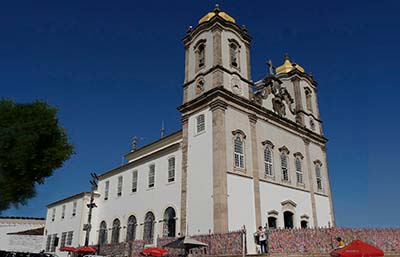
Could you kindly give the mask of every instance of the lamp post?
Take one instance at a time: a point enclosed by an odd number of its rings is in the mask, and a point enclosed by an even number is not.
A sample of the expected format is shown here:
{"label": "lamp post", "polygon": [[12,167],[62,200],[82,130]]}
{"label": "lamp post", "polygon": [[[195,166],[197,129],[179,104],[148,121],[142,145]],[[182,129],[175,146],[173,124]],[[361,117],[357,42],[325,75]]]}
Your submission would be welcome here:
{"label": "lamp post", "polygon": [[88,246],[89,244],[89,237],[91,229],[92,209],[98,206],[94,203],[94,191],[97,187],[98,178],[97,174],[93,172],[90,174],[92,178],[90,181],[91,187],[90,203],[86,205],[89,209],[88,218],[87,224],[84,224],[83,230],[86,231],[85,242],[85,246]]}

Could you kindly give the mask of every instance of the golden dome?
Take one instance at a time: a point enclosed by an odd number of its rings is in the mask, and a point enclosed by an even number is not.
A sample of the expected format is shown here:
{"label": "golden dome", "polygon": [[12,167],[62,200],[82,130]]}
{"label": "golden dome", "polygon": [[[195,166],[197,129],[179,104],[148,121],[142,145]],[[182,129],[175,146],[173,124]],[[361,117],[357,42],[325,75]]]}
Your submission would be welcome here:
{"label": "golden dome", "polygon": [[219,6],[217,4],[214,10],[214,11],[208,13],[199,20],[198,24],[200,24],[204,22],[208,21],[216,15],[220,16],[222,18],[227,21],[234,23],[236,23],[234,18],[229,15],[228,14],[224,12],[220,12],[219,10]]}
{"label": "golden dome", "polygon": [[283,73],[287,73],[294,69],[296,69],[302,72],[306,71],[304,69],[304,68],[297,64],[292,63],[289,59],[288,55],[286,53],[285,58],[284,64],[276,68],[276,74]]}

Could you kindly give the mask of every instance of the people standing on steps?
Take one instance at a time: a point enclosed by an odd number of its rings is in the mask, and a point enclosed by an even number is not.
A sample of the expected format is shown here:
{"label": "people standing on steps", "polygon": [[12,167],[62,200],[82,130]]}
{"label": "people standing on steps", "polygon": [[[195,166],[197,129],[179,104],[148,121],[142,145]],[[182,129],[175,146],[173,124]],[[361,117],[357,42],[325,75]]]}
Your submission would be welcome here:
{"label": "people standing on steps", "polygon": [[257,234],[259,238],[260,247],[261,249],[261,253],[267,253],[267,239],[266,230],[261,226],[259,226],[258,229]]}

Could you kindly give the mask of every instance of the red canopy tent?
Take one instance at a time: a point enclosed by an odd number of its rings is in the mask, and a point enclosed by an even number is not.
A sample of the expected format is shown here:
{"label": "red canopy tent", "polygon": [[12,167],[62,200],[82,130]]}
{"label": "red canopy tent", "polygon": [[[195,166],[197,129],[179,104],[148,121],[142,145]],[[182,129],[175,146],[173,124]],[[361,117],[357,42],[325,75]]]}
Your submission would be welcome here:
{"label": "red canopy tent", "polygon": [[168,252],[166,249],[159,247],[152,247],[150,248],[145,248],[140,254],[144,256],[149,256],[160,257],[165,255],[169,253]]}
{"label": "red canopy tent", "polygon": [[334,257],[373,257],[384,256],[384,252],[380,249],[376,247],[366,243],[360,240],[355,240],[348,245],[342,248],[336,249],[331,252],[330,255]]}
{"label": "red canopy tent", "polygon": [[96,253],[97,251],[94,247],[86,246],[82,247],[81,247],[77,249],[77,252],[84,253]]}
{"label": "red canopy tent", "polygon": [[75,247],[69,246],[65,246],[58,249],[61,251],[74,252],[78,251],[77,250]]}

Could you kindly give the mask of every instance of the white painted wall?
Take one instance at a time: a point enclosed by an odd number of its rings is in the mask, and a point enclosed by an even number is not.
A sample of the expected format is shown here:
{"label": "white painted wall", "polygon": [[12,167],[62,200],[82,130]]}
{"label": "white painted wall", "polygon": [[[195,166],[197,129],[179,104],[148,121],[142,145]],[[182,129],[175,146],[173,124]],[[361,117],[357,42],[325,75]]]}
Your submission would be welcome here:
{"label": "white painted wall", "polygon": [[42,249],[42,244],[44,237],[45,236],[29,235],[8,235],[9,243],[8,251],[28,252],[31,253],[39,253]]}
{"label": "white painted wall", "polygon": [[294,201],[297,205],[295,208],[294,219],[294,227],[300,227],[300,217],[305,214],[305,215],[309,216],[309,225],[313,225],[312,213],[311,200],[310,193],[273,184],[266,182],[260,182],[260,187],[261,213],[262,211],[261,219],[264,226],[267,222],[268,212],[274,210],[278,211],[278,215],[277,224],[278,227],[284,227],[283,211],[282,202],[288,200]]}
{"label": "white painted wall", "polygon": [[[47,209],[45,232],[45,236],[43,238],[42,249],[46,249],[47,236],[55,234],[59,237],[59,243],[56,249],[55,253],[61,257],[66,257],[68,253],[64,252],[60,252],[59,250],[61,242],[62,233],[65,232],[73,231],[72,246],[76,247],[84,245],[85,236],[85,232],[83,230],[83,224],[87,223],[88,211],[87,205],[90,200],[90,194],[87,194],[81,197],[69,199],[59,204],[52,206]],[[77,203],[76,214],[77,215],[73,216],[73,203],[75,200]],[[64,204],[66,206],[64,219],[61,217],[62,213],[62,207]],[[52,221],[52,217],[53,209],[56,209],[56,213],[54,221]]]}
{"label": "white painted wall", "polygon": [[257,224],[255,224],[254,190],[253,179],[249,178],[246,178],[231,174],[228,174],[228,222],[229,230],[234,231],[238,230],[245,226],[247,230],[247,241],[248,243],[247,248],[250,253],[256,253],[255,249],[256,250],[253,238],[253,234],[256,230]]}
{"label": "white painted wall", "polygon": [[[98,189],[101,196],[99,200],[99,207],[97,210],[96,222],[94,226],[95,235],[93,235],[94,243],[98,244],[98,232],[100,224],[103,220],[107,222],[107,228],[112,228],[113,220],[119,218],[122,229],[120,233],[120,242],[125,241],[126,237],[126,228],[128,219],[130,215],[135,215],[138,225],[136,229],[136,239],[143,239],[143,225],[146,213],[149,211],[153,212],[156,221],[154,229],[155,239],[158,235],[162,236],[162,231],[163,223],[159,221],[163,219],[165,210],[169,207],[174,207],[177,219],[176,224],[176,233],[180,232],[180,212],[181,190],[181,149],[179,148],[162,154],[151,156],[144,162],[108,177],[100,179]],[[168,182],[168,159],[175,156],[175,182]],[[155,164],[155,185],[152,189],[148,187],[148,174],[150,164]],[[132,192],[132,171],[138,170],[138,175],[137,192]],[[117,196],[118,176],[123,176],[123,181],[122,196]],[[104,199],[105,182],[110,181],[109,194],[108,200]],[[111,231],[108,231],[108,242],[111,242]]]}
{"label": "white painted wall", "polygon": [[[251,142],[250,125],[248,115],[235,109],[231,108],[227,108],[225,112],[226,122],[226,147],[227,165],[228,171],[239,171],[237,172],[252,175],[252,163]],[[231,133],[238,129],[242,130],[245,133],[246,137],[244,144],[245,146],[245,167],[244,171],[240,171],[234,168],[234,154],[233,150],[234,144],[234,140],[235,136]]]}
{"label": "white painted wall", "polygon": [[11,233],[24,231],[32,229],[39,228],[44,226],[45,222],[44,220],[31,220],[27,219],[23,220],[5,219],[0,219],[0,250],[10,250],[11,245],[10,247],[9,236],[11,235],[7,235],[7,233]]}
{"label": "white painted wall", "polygon": [[[188,150],[187,183],[187,231],[189,235],[208,233],[210,230],[213,231],[213,202],[212,198],[213,192],[213,160],[212,151],[213,147],[212,134],[212,112],[208,110],[204,110],[189,117],[188,124]],[[195,127],[195,119],[199,114],[204,114],[206,123],[205,126],[206,128],[204,132],[200,134],[196,134]]]}
{"label": "white painted wall", "polygon": [[317,213],[317,217],[319,225],[320,226],[325,227],[332,226],[332,223],[330,215],[330,207],[329,198],[325,196],[320,195],[316,195],[315,197],[316,203]]}

